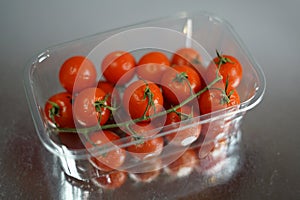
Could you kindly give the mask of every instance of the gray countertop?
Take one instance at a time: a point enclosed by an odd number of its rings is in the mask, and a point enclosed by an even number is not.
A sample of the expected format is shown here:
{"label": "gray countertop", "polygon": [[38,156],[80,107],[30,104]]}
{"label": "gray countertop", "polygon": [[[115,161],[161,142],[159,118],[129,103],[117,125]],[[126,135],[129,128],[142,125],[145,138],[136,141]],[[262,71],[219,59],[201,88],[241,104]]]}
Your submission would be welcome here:
{"label": "gray countertop", "polygon": [[[59,167],[56,159],[43,147],[36,134],[27,104],[23,87],[23,69],[28,60],[35,54],[48,47],[66,41],[86,36],[121,26],[127,25],[184,11],[192,11],[203,10],[211,12],[228,20],[233,26],[265,73],[267,81],[267,87],[263,101],[246,115],[241,128],[243,133],[241,146],[243,161],[239,164],[240,168],[232,178],[224,183],[201,191],[195,191],[189,195],[187,199],[300,199],[300,153],[299,149],[300,139],[299,133],[300,93],[300,66],[299,62],[300,44],[300,11],[300,1],[296,0],[278,1],[262,1],[258,0],[244,1],[231,0],[227,1],[175,1],[171,0],[161,1],[142,1],[138,0],[128,1],[87,1],[44,1],[32,0],[26,1],[0,1],[0,59],[1,63],[0,84],[1,97],[0,102],[0,199],[73,199],[77,197],[81,199],[92,199],[101,193],[89,190],[82,185],[77,185],[66,179]],[[146,186],[140,194],[147,192]],[[153,192],[153,199],[159,199]]]}

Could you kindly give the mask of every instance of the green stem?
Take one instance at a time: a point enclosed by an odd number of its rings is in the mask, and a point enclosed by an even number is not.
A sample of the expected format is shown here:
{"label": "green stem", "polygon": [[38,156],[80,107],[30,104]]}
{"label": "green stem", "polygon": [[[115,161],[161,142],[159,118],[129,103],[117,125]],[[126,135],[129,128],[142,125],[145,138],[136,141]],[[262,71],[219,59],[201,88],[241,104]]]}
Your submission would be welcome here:
{"label": "green stem", "polygon": [[179,108],[187,104],[194,99],[204,92],[209,89],[216,83],[221,80],[222,80],[222,77],[218,75],[213,81],[204,88],[198,92],[193,94],[179,104],[165,111],[162,111],[154,114],[150,116],[143,116],[139,118],[134,119],[119,123],[113,124],[107,124],[100,126],[98,125],[90,127],[84,128],[55,128],[54,130],[61,132],[70,132],[86,134],[87,133],[97,131],[102,129],[102,130],[114,128],[127,126],[131,124],[139,122],[153,118],[162,116],[171,112],[175,111]]}

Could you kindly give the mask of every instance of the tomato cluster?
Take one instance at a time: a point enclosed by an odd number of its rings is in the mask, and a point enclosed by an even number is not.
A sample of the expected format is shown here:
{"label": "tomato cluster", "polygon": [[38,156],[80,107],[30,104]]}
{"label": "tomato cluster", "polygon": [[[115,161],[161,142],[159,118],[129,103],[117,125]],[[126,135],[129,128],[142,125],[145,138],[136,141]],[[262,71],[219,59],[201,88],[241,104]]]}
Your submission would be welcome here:
{"label": "tomato cluster", "polygon": [[[242,80],[242,66],[236,58],[230,55],[222,55],[218,53],[208,66],[203,66],[201,56],[194,48],[180,48],[169,57],[162,51],[150,51],[137,60],[132,53],[123,51],[112,52],[105,56],[99,67],[101,75],[97,74],[96,66],[89,58],[82,56],[74,56],[67,59],[61,66],[58,77],[64,91],[53,95],[45,103],[44,112],[48,122],[59,134],[61,142],[69,148],[82,148],[91,149],[108,144],[114,146],[115,149],[100,155],[92,155],[90,161],[97,169],[106,172],[121,168],[129,155],[138,160],[144,160],[160,155],[165,145],[189,146],[199,139],[200,135],[207,135],[209,123],[202,126],[199,122],[199,116],[240,104],[239,94],[236,89]],[[158,171],[148,174],[130,174],[136,180],[151,180],[152,175],[156,176]],[[174,162],[183,163],[191,157],[197,157],[195,152],[187,151],[182,157]],[[125,148],[120,147],[120,138],[129,138],[128,142],[136,143]],[[167,168],[167,172],[171,174],[181,174],[173,163]],[[125,174],[121,171],[120,174],[106,175],[113,180],[117,177],[122,177],[121,181],[125,181]],[[97,183],[111,189],[112,185],[107,186],[107,181],[102,176]],[[171,132],[163,136],[157,135],[165,130]],[[78,141],[79,135],[82,141],[81,146]],[[188,164],[188,168],[194,164]]]}

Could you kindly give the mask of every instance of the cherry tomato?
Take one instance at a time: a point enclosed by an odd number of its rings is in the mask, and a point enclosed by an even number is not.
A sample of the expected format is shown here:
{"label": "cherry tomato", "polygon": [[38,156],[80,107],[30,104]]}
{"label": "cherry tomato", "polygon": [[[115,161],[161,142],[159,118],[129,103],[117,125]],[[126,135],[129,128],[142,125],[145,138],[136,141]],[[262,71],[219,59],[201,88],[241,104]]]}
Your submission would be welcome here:
{"label": "cherry tomato", "polygon": [[151,81],[155,83],[159,83],[161,79],[161,77],[166,68],[170,66],[170,64],[169,60],[166,55],[160,52],[151,52],[146,54],[139,60],[136,70],[138,75],[139,76],[145,80]]}
{"label": "cherry tomato", "polygon": [[[139,143],[127,147],[127,151],[129,152],[135,157],[139,159],[148,159],[148,158],[160,155],[163,149],[164,142],[162,137],[157,137],[153,139],[143,139],[142,136],[139,140]],[[137,140],[136,139],[136,138],[132,138],[131,141]]]}
{"label": "cherry tomato", "polygon": [[198,99],[199,107],[200,107],[200,111],[202,115],[213,112],[214,111],[225,109],[227,106],[227,101],[226,103],[227,97],[225,93],[225,89],[223,84],[217,83],[203,93],[202,93]]}
{"label": "cherry tomato", "polygon": [[203,93],[202,93],[198,99],[199,107],[200,105],[200,110],[201,114],[205,114],[210,113],[214,111],[224,109],[231,106],[235,106],[240,104],[240,98],[238,93],[236,89],[230,86],[226,85],[224,87],[223,83],[219,82],[215,84],[209,89]]}
{"label": "cherry tomato", "polygon": [[70,93],[76,93],[86,88],[90,87],[95,86],[96,82],[97,74],[94,64],[87,58],[83,56],[73,56],[66,60],[62,65],[59,72],[59,79],[62,86]]}
{"label": "cherry tomato", "polygon": [[200,91],[201,86],[201,82],[200,78],[196,72],[196,71],[187,66],[176,66],[174,67],[169,69],[165,71],[163,75],[161,80],[161,84],[164,96],[167,100],[169,102],[176,105],[176,104],[180,103],[186,99],[193,94],[198,92],[199,91]]}
{"label": "cherry tomato", "polygon": [[115,105],[119,104],[121,100],[120,101],[120,96],[118,90],[115,89],[113,84],[107,81],[103,81],[102,80],[98,81],[97,87],[101,89],[108,95],[109,95],[107,100],[111,105]]}
{"label": "cherry tomato", "polygon": [[236,106],[240,104],[240,97],[236,89],[234,88],[230,88],[230,87],[225,90],[227,90],[226,93],[229,99],[229,102],[227,103],[227,107]]}
{"label": "cherry tomato", "polygon": [[183,177],[187,176],[192,173],[193,170],[197,161],[197,156],[194,150],[192,149],[188,149],[176,160],[164,168],[166,173],[173,176],[179,177]]}
{"label": "cherry tomato", "polygon": [[197,72],[201,80],[201,90],[204,86],[205,81],[204,77],[206,73],[206,68],[203,66],[202,61],[201,55],[195,49],[191,48],[181,48],[177,50],[173,55],[171,63],[173,65],[184,65],[189,66]]}
{"label": "cherry tomato", "polygon": [[163,97],[160,89],[155,83],[147,81],[139,80],[134,82],[127,87],[124,92],[123,101],[123,105],[125,109],[131,117],[132,119],[136,119],[144,116],[147,117],[159,112],[163,109]]}
{"label": "cherry tomato", "polygon": [[111,82],[113,84],[122,85],[126,84],[130,80],[131,80],[135,73],[135,70],[132,69],[134,69],[136,64],[135,59],[129,52],[121,51],[114,51],[116,52],[109,53],[103,60],[101,65],[101,69],[104,77],[105,77],[107,81]]}
{"label": "cherry tomato", "polygon": [[115,171],[108,174],[101,175],[100,177],[93,179],[92,180],[95,185],[105,189],[110,189],[110,190],[119,188],[120,187],[126,182],[127,178],[127,173],[122,171]]}
{"label": "cherry tomato", "polygon": [[200,64],[202,59],[201,58],[200,54],[194,49],[192,48],[181,48],[177,50],[173,55],[171,62],[172,65],[186,65],[191,66]]}
{"label": "cherry tomato", "polygon": [[106,94],[102,89],[96,88],[87,88],[79,93],[77,97],[75,98],[73,110],[74,117],[80,126],[93,126],[98,124],[102,125],[106,123],[109,118],[110,115],[109,104],[107,101]]}
{"label": "cherry tomato", "polygon": [[215,79],[218,68],[220,65],[219,71],[219,75],[223,76],[223,82],[225,85],[228,78],[228,86],[231,87],[237,87],[239,84],[242,78],[242,66],[238,60],[234,57],[229,55],[222,55],[218,54],[218,56],[214,58],[212,62],[210,64],[207,69],[207,75],[208,81],[211,81]]}
{"label": "cherry tomato", "polygon": [[[175,132],[173,133],[167,134],[165,137],[167,141],[173,144],[177,145],[186,146],[196,141],[200,134],[201,130],[201,124],[195,125],[198,123],[199,120],[195,117],[199,116],[198,114],[189,107],[188,106],[184,106],[176,110],[176,112],[171,112],[167,114],[167,117],[164,130],[167,131],[174,129],[175,129]],[[192,124],[196,124],[190,127],[186,128],[184,127]],[[176,130],[176,129],[180,128],[183,130]]]}
{"label": "cherry tomato", "polygon": [[118,141],[121,138],[113,132],[112,131],[104,130],[105,131],[101,131],[93,133],[90,137],[90,141],[88,141],[85,145],[87,149],[88,149],[92,148],[96,146],[101,147],[101,146],[106,144],[110,144],[114,146],[114,149],[104,154],[105,155],[94,156],[90,158],[91,163],[99,169],[103,171],[110,171],[116,169],[118,169],[124,162],[126,157],[126,153],[124,149],[118,147],[114,142]]}
{"label": "cherry tomato", "polygon": [[137,135],[141,137],[146,138],[156,135],[160,130],[161,129],[156,129],[156,128],[152,123],[144,122],[137,122],[139,123],[132,124],[130,127],[131,131],[128,131],[128,135]]}
{"label": "cherry tomato", "polygon": [[46,103],[44,109],[45,114],[48,120],[52,123],[58,127],[64,128],[68,127],[69,128],[73,128],[75,127],[72,110],[72,104],[73,98],[71,94],[67,92],[62,92],[54,95],[49,98]]}

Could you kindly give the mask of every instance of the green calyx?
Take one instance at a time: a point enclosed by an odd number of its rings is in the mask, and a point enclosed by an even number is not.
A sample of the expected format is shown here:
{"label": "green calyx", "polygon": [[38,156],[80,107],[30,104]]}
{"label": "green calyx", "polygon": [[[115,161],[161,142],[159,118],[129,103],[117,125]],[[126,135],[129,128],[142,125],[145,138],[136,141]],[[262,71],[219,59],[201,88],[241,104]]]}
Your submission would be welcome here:
{"label": "green calyx", "polygon": [[55,117],[59,117],[60,115],[59,116],[60,107],[57,103],[50,101],[47,102],[52,105],[51,109],[49,111],[48,115],[51,120],[56,126],[57,128],[58,126],[56,122]]}
{"label": "green calyx", "polygon": [[180,72],[182,73],[177,73],[175,78],[172,80],[180,83],[187,80],[188,80],[188,76],[186,72]]}

